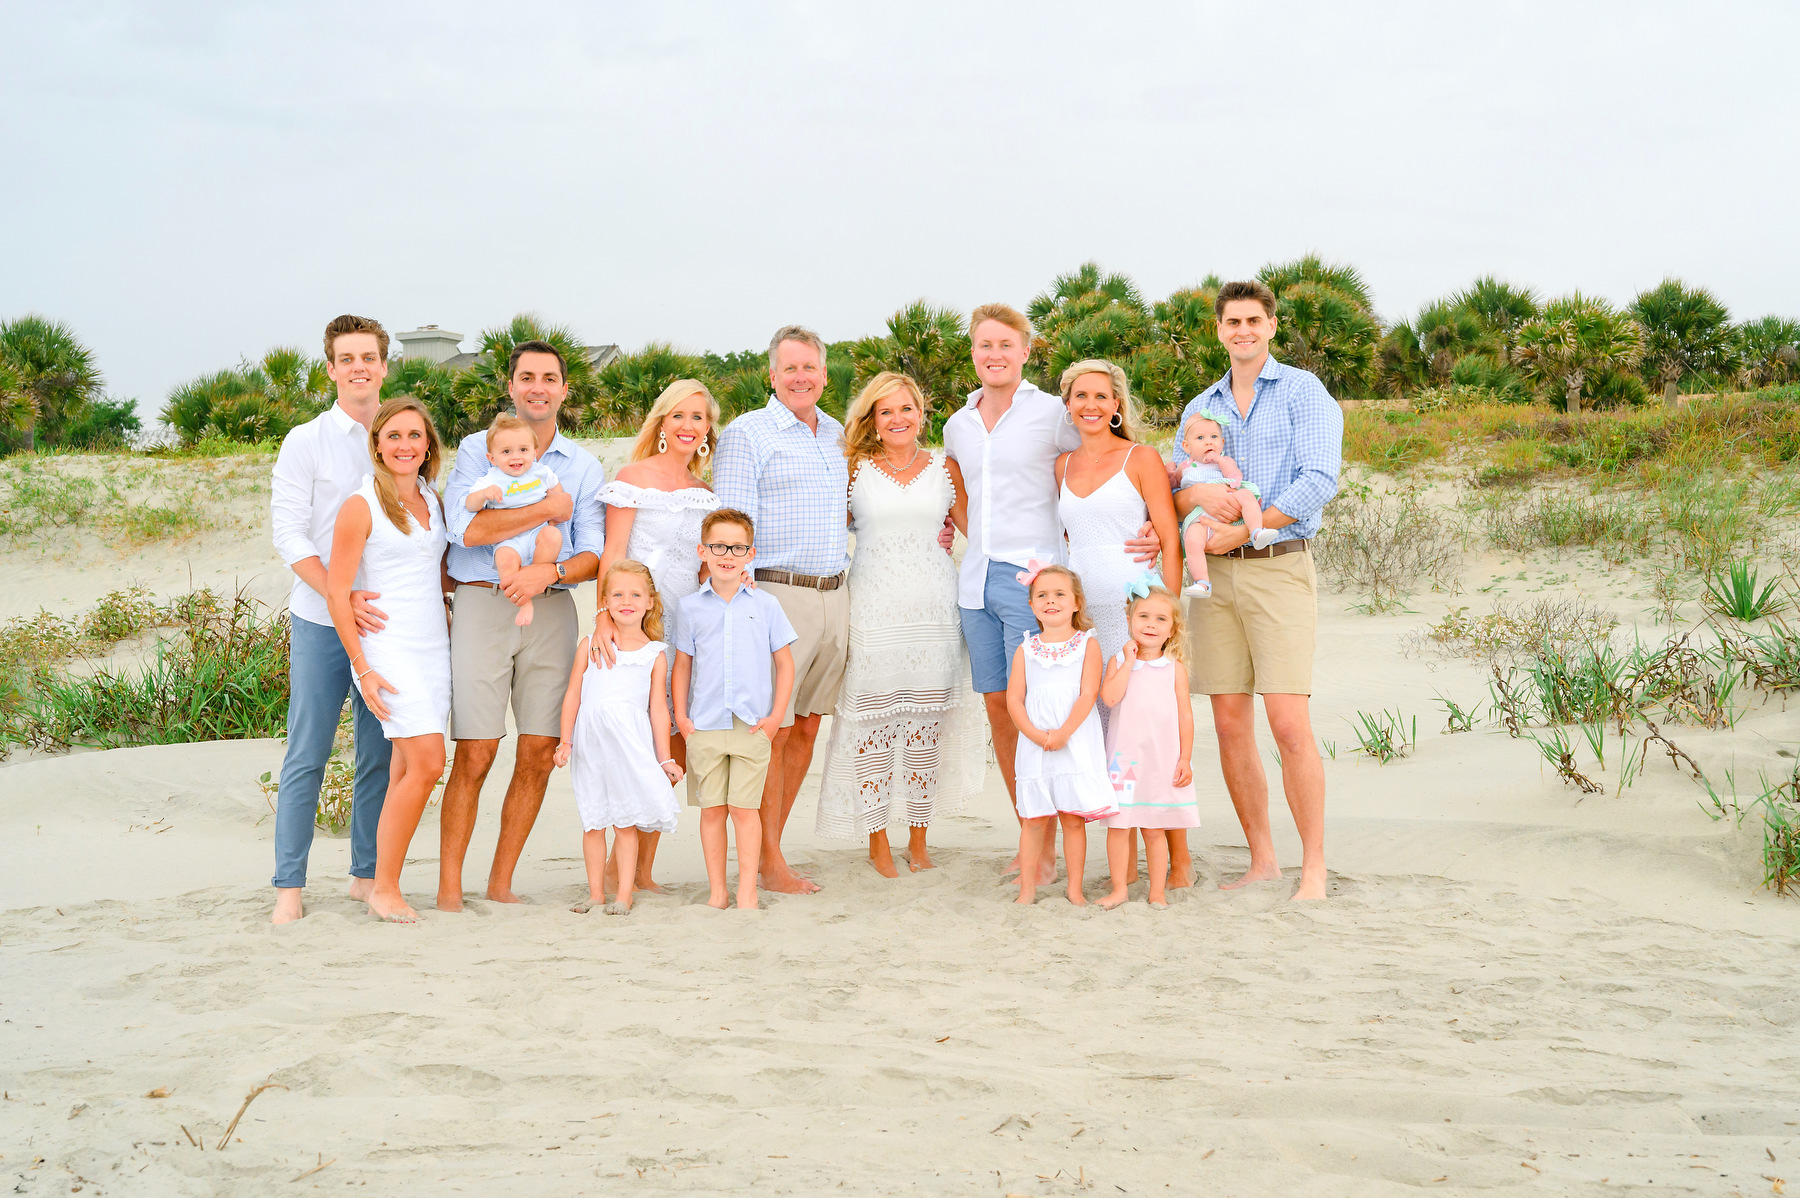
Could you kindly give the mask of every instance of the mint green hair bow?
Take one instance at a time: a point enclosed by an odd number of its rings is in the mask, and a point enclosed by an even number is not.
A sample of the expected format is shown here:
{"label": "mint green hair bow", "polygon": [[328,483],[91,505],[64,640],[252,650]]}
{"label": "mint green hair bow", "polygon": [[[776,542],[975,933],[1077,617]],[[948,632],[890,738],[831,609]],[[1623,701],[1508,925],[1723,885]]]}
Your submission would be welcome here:
{"label": "mint green hair bow", "polygon": [[1161,585],[1160,580],[1148,570],[1141,572],[1139,576],[1125,583],[1124,588],[1125,597],[1128,604],[1136,599],[1148,597],[1153,589],[1159,589]]}

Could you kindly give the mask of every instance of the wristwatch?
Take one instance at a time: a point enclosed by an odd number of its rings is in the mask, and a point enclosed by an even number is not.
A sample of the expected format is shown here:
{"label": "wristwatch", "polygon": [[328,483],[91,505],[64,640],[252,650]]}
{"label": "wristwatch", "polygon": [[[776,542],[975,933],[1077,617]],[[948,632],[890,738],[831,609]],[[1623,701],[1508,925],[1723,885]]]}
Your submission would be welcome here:
{"label": "wristwatch", "polygon": [[564,562],[560,560],[554,564],[558,581],[566,581],[566,571]]}

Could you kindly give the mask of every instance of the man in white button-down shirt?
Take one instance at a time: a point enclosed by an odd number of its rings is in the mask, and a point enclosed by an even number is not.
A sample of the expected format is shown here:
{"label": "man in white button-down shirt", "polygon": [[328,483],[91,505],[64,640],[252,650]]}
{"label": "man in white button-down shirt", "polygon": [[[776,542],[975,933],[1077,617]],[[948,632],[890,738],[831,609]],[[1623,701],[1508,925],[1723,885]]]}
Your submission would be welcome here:
{"label": "man in white button-down shirt", "polygon": [[[1014,766],[1018,735],[1005,706],[1012,657],[1026,635],[1039,629],[1018,575],[1031,561],[1062,562],[1065,546],[1054,467],[1059,454],[1075,449],[1081,440],[1060,399],[1043,391],[1022,376],[1031,345],[1030,324],[1018,310],[997,302],[976,308],[970,318],[971,353],[980,386],[944,424],[945,455],[959,464],[968,497],[968,544],[959,575],[959,598],[964,636],[970,653],[972,685],[985,699],[996,759],[1016,809]],[[1154,561],[1160,546],[1148,524],[1130,544],[1141,560]],[[1054,820],[1046,829],[1051,844],[1041,860],[1040,886],[1054,879]]]}
{"label": "man in white button-down shirt", "polygon": [[[336,402],[324,413],[284,437],[271,479],[271,523],[275,548],[296,577],[290,595],[290,694],[287,747],[280,778],[274,835],[276,862],[274,923],[299,919],[321,784],[346,697],[354,711],[355,765],[351,827],[351,897],[363,900],[372,886],[376,852],[375,836],[388,781],[390,747],[381,727],[352,684],[352,670],[323,598],[337,511],[371,473],[368,427],[380,404],[380,390],[387,373],[388,334],[375,320],[344,314],[330,322],[325,333],[326,370],[338,389]],[[356,592],[358,622],[378,629],[382,613],[368,606],[369,594]]]}

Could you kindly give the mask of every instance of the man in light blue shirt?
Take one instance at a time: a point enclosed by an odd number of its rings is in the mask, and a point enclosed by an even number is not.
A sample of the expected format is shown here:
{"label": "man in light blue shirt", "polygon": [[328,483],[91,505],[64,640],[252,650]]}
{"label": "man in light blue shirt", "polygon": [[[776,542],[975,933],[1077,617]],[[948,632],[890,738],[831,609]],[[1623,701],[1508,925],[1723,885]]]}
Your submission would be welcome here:
{"label": "man in light blue shirt", "polygon": [[714,457],[714,485],[722,506],[742,511],[754,522],[757,550],[756,587],[777,599],[798,636],[792,647],[795,681],[767,774],[762,812],[762,886],[782,893],[813,893],[818,885],[792,871],[780,848],[781,835],[810,763],[822,716],[835,708],[847,661],[849,620],[847,565],[847,472],[841,423],[817,407],[827,383],[825,344],[816,334],[798,325],[777,330],[769,349],[772,396],[767,406],[738,416],[721,432]]}
{"label": "man in light blue shirt", "polygon": [[[542,461],[560,482],[542,501],[520,508],[467,510],[464,499],[488,469],[484,431],[464,439],[443,499],[448,538],[447,569],[456,586],[451,634],[453,765],[442,800],[439,910],[462,910],[462,867],[476,818],[480,792],[506,731],[509,703],[518,735],[514,769],[501,812],[501,830],[485,894],[492,901],[517,902],[512,875],[543,799],[561,730],[561,706],[579,635],[571,587],[596,576],[602,549],[604,510],[599,497],[605,474],[596,459],[557,430],[557,415],[568,391],[561,352],[542,340],[517,344],[509,361],[509,392],[515,411],[532,432]],[[500,581],[493,554],[497,544],[546,522],[558,525],[563,542],[556,562],[533,562]],[[532,599],[536,615],[529,625],[516,625],[517,605]]]}
{"label": "man in light blue shirt", "polygon": [[[1221,287],[1215,305],[1219,337],[1231,355],[1231,372],[1186,405],[1181,427],[1203,408],[1215,414],[1224,435],[1225,450],[1263,497],[1265,527],[1279,532],[1275,542],[1259,550],[1248,545],[1250,534],[1226,507],[1223,483],[1198,484],[1175,494],[1178,515],[1202,508],[1213,595],[1189,600],[1191,686],[1210,696],[1224,779],[1251,851],[1250,869],[1224,889],[1281,878],[1270,833],[1267,782],[1255,742],[1254,695],[1262,694],[1267,721],[1280,751],[1284,790],[1303,845],[1302,873],[1295,899],[1325,899],[1327,876],[1323,851],[1324,776],[1309,715],[1316,618],[1316,580],[1308,541],[1319,530],[1323,508],[1337,491],[1343,425],[1341,409],[1314,374],[1273,360],[1268,347],[1277,327],[1275,296],[1261,282],[1233,282]],[[1187,456],[1178,447],[1171,477],[1178,480]]]}

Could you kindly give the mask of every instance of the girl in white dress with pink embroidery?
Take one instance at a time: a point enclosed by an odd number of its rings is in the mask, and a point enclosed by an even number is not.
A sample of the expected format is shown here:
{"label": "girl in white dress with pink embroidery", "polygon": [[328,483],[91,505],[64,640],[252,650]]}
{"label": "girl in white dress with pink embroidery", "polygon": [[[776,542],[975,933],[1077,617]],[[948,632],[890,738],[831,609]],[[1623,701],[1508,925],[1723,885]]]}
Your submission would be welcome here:
{"label": "girl in white dress with pink embroidery", "polygon": [[1031,607],[1041,630],[1027,637],[1015,654],[1007,694],[1007,709],[1020,734],[1015,764],[1018,814],[1021,820],[1019,904],[1034,903],[1038,856],[1044,847],[1046,821],[1055,817],[1063,828],[1068,900],[1076,906],[1087,905],[1082,891],[1087,823],[1116,813],[1102,729],[1095,707],[1102,680],[1102,658],[1077,575],[1061,565],[1034,564],[1019,577],[1029,588]]}

